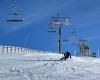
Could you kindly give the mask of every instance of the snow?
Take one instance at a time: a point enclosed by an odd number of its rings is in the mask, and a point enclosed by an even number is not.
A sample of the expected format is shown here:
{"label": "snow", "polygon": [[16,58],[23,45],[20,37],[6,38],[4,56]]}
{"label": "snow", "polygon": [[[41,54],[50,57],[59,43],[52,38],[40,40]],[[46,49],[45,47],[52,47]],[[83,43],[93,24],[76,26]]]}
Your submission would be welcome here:
{"label": "snow", "polygon": [[89,57],[78,57],[72,56],[72,58],[71,60],[69,59],[65,61],[59,61],[60,58],[64,56],[62,54],[52,53],[33,53],[17,54],[10,54],[10,53],[8,54],[0,55],[0,80],[100,80],[100,59]]}

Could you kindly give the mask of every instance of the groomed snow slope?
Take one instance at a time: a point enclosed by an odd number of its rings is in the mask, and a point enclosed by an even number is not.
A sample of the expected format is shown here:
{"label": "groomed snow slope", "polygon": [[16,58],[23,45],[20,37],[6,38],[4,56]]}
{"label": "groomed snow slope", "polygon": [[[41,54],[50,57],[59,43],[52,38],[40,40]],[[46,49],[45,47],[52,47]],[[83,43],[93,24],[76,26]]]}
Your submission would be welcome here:
{"label": "groomed snow slope", "polygon": [[75,57],[73,55],[71,60],[69,59],[65,61],[59,61],[59,59],[64,55],[60,54],[54,54],[50,53],[46,54],[40,53],[32,53],[34,54],[30,53],[32,54],[24,54],[20,55],[20,54],[13,55],[9,54],[4,55],[0,55],[0,80],[100,80],[100,60],[98,59],[87,57],[81,58],[83,57]]}

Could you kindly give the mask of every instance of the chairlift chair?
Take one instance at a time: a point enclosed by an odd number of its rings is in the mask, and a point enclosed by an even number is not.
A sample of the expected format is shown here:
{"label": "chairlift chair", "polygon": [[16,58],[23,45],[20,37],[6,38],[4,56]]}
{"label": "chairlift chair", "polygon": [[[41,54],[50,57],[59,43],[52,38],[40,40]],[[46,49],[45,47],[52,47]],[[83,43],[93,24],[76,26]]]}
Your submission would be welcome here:
{"label": "chairlift chair", "polygon": [[25,21],[21,18],[22,16],[22,14],[16,10],[16,6],[15,8],[14,6],[10,14],[12,18],[5,20],[8,22],[13,22],[11,23],[15,22],[14,23],[18,22],[22,22]]}

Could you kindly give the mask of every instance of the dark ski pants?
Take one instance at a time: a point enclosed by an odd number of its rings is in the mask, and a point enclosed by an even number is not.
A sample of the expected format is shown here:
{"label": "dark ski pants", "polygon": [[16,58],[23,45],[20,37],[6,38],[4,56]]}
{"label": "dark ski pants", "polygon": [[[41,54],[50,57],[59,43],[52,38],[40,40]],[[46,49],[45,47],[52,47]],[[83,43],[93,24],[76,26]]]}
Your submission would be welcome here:
{"label": "dark ski pants", "polygon": [[64,60],[68,59],[69,56],[66,56],[62,58],[59,60]]}

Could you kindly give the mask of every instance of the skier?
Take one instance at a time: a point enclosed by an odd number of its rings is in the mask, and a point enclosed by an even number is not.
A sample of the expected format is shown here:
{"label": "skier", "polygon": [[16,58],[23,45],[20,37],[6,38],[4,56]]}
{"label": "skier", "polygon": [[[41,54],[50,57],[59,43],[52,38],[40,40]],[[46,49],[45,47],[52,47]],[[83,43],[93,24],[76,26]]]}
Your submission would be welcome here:
{"label": "skier", "polygon": [[69,58],[69,56],[71,60],[71,55],[69,51],[68,51],[64,53],[64,57],[59,60],[65,60]]}

